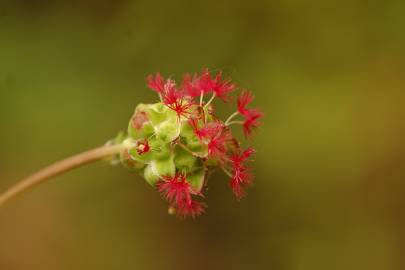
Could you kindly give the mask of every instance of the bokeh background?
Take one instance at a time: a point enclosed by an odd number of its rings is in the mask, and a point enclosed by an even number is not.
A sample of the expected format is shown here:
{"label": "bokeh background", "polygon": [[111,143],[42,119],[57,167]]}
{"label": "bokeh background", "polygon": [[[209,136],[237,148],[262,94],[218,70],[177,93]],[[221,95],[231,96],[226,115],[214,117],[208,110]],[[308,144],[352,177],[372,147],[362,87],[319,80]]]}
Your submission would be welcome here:
{"label": "bokeh background", "polygon": [[[266,114],[263,125],[252,143],[258,150],[255,163],[256,181],[246,198],[239,202],[233,198],[224,175],[215,175],[207,192],[208,213],[196,219],[183,221],[167,215],[166,202],[138,176],[130,174],[122,167],[113,167],[101,162],[73,171],[41,186],[0,210],[0,270],[32,269],[277,269],[284,270],[325,269],[405,269],[405,263],[405,30],[405,1],[320,0],[182,1],[76,0],[68,1],[0,0],[0,190],[4,190],[19,179],[48,164],[72,154],[100,145],[125,127],[137,103],[156,101],[156,96],[146,88],[145,76],[156,71],[179,78],[183,72],[195,72],[207,67],[213,70],[222,70],[240,85],[253,91],[257,97],[255,102]],[[233,110],[230,104],[218,113],[224,116]]]}

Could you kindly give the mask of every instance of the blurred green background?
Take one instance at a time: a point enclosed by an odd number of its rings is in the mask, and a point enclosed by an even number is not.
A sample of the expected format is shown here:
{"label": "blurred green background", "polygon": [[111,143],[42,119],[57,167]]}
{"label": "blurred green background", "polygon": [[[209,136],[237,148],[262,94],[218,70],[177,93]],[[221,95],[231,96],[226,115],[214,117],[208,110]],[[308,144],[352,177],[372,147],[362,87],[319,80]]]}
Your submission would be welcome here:
{"label": "blurred green background", "polygon": [[[123,168],[96,163],[59,177],[0,209],[0,269],[10,270],[29,269],[267,269],[293,270],[310,269],[405,269],[405,48],[405,1],[320,0],[176,1],[82,0],[66,1],[0,0],[0,191],[43,166],[72,154],[100,145],[125,127],[137,103],[156,101],[156,95],[146,88],[145,76],[158,71],[179,78],[183,72],[194,72],[206,67],[215,70],[222,70],[240,85],[253,91],[257,97],[255,102],[266,114],[262,127],[252,143],[258,150],[255,160],[256,182],[246,198],[238,203],[230,193],[225,175],[217,174],[212,178],[207,192],[208,212],[197,219],[182,221],[166,214],[167,204],[139,176],[130,174]],[[224,106],[223,115],[233,110],[232,106]]]}

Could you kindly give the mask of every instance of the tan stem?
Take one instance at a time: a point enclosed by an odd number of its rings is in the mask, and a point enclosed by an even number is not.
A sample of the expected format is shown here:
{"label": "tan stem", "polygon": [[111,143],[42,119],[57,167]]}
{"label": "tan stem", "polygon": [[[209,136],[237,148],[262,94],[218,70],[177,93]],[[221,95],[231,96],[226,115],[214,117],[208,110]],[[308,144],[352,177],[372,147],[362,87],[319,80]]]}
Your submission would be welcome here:
{"label": "tan stem", "polygon": [[212,96],[208,102],[204,105],[204,108],[208,107],[213,100],[215,99],[216,95],[215,91]]}
{"label": "tan stem", "polygon": [[230,115],[226,121],[225,120],[225,125],[228,125],[229,122],[240,113],[237,111],[235,112],[231,115]]}
{"label": "tan stem", "polygon": [[7,202],[14,198],[18,195],[39,184],[44,182],[52,177],[59,175],[65,172],[89,163],[117,154],[124,149],[123,145],[107,145],[83,152],[73,156],[57,162],[41,170],[22,180],[0,195],[0,206],[4,205]]}
{"label": "tan stem", "polygon": [[229,126],[234,124],[238,124],[242,125],[245,123],[242,121],[231,121],[227,123],[226,126]]}

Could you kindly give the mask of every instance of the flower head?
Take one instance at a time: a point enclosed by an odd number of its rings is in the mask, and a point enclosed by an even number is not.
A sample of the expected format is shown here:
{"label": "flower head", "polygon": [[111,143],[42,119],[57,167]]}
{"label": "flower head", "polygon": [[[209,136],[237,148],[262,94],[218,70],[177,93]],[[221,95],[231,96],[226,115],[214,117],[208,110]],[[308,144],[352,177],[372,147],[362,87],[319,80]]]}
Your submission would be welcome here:
{"label": "flower head", "polygon": [[[181,84],[177,84],[173,78],[165,78],[159,74],[148,76],[147,81],[148,87],[159,94],[160,102],[153,104],[139,104],[128,126],[128,144],[132,147],[131,151],[124,151],[121,156],[122,162],[129,168],[141,174],[149,184],[157,188],[164,199],[169,202],[169,213],[176,213],[179,217],[198,216],[206,210],[206,204],[197,199],[204,199],[203,192],[207,184],[208,175],[217,168],[224,170],[230,177],[229,184],[231,189],[238,199],[246,195],[245,189],[251,185],[254,177],[253,171],[247,163],[254,152],[252,147],[242,150],[239,141],[232,131],[233,125],[241,125],[245,136],[250,138],[252,131],[260,125],[260,120],[263,115],[259,110],[251,107],[254,97],[250,92],[243,90],[239,95],[236,102],[237,111],[224,121],[215,115],[215,98],[226,102],[234,100],[231,95],[238,87],[228,78],[224,78],[222,72],[212,74],[207,68],[200,72],[193,75],[188,73],[183,76]],[[240,116],[241,120],[234,120]]]}

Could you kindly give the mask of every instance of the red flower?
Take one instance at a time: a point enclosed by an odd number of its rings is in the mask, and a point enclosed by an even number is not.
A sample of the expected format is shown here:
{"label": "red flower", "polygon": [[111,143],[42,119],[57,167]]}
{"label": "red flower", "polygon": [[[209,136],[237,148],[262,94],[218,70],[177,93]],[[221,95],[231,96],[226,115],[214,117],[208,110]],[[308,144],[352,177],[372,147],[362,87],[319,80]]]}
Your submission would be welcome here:
{"label": "red flower", "polygon": [[255,109],[249,109],[248,114],[245,115],[245,120],[243,123],[243,127],[244,135],[247,137],[249,137],[254,129],[260,126],[261,124],[258,120],[264,115],[259,111]]}
{"label": "red flower", "polygon": [[227,143],[231,141],[233,137],[229,130],[225,129],[225,128],[222,124],[217,122],[217,132],[215,132],[211,138],[208,144],[208,151],[209,157],[218,159],[221,163],[222,162],[228,157],[226,157],[227,147]]}
{"label": "red flower", "polygon": [[153,75],[149,75],[147,78],[147,83],[149,88],[157,92],[158,93],[162,93],[164,89],[164,78],[159,74],[161,73],[157,73],[154,78]]}
{"label": "red flower", "polygon": [[179,118],[182,116],[186,116],[190,114],[190,110],[189,110],[192,105],[191,101],[186,100],[182,98],[180,98],[175,101],[176,102],[170,103],[165,103],[169,108],[175,111]]}
{"label": "red flower", "polygon": [[196,201],[192,200],[191,194],[194,193],[190,184],[186,180],[185,175],[177,173],[174,177],[169,177],[165,176],[162,181],[157,184],[159,192],[163,195],[168,202],[176,209],[178,215],[184,217],[188,215],[194,216],[204,213],[204,204]]}
{"label": "red flower", "polygon": [[247,137],[251,134],[252,130],[258,127],[261,123],[258,121],[263,115],[259,110],[251,108],[247,108],[248,105],[253,101],[254,97],[251,93],[251,92],[245,90],[243,91],[242,91],[238,98],[237,103],[238,111],[245,119],[243,123],[243,130],[246,137]]}
{"label": "red flower", "polygon": [[175,204],[178,206],[184,204],[191,204],[192,198],[191,200],[191,196],[190,189],[191,189],[190,184],[186,181],[186,177],[182,174],[177,174],[173,177],[164,176],[162,181],[158,183],[158,189],[161,194],[171,203]]}
{"label": "red flower", "polygon": [[239,199],[243,198],[246,194],[245,188],[252,184],[251,183],[253,178],[253,174],[249,171],[251,170],[243,167],[236,170],[235,169],[234,175],[230,182],[230,185],[236,197]]}
{"label": "red flower", "polygon": [[233,176],[230,181],[230,185],[233,191],[237,198],[242,198],[245,194],[244,188],[248,187],[251,183],[253,179],[253,175],[250,171],[250,168],[245,166],[244,162],[256,151],[251,147],[239,154],[238,153],[230,157],[230,161],[233,168]]}
{"label": "red flower", "polygon": [[222,72],[219,72],[216,76],[214,80],[211,81],[212,85],[211,85],[213,93],[214,91],[216,95],[217,96],[224,101],[228,101],[228,93],[229,93],[235,89],[235,84],[232,84],[230,79],[228,79],[222,80]]}
{"label": "red flower", "polygon": [[138,154],[141,155],[146,153],[150,151],[150,147],[148,142],[146,139],[144,142],[138,141],[137,144],[136,149]]}
{"label": "red flower", "polygon": [[[195,98],[208,93],[213,92],[217,96],[224,101],[228,101],[228,94],[235,89],[235,84],[232,84],[230,79],[222,79],[222,72],[217,73],[216,78],[212,78],[211,74],[207,68],[200,73],[200,75],[196,74],[193,76],[187,73],[183,75],[182,83],[180,89],[184,96]],[[168,83],[172,81],[168,79],[165,83],[163,78],[158,72],[155,77],[149,74],[147,81],[150,88],[162,95],[167,95],[168,87]]]}
{"label": "red flower", "polygon": [[209,69],[206,69],[202,71],[200,75],[196,74],[195,73],[193,77],[189,74],[184,74],[181,88],[187,96],[192,97],[190,98],[200,97],[200,96],[213,91],[213,89],[214,83],[208,70]]}
{"label": "red flower", "polygon": [[159,93],[163,96],[162,97],[163,101],[166,105],[169,104],[175,103],[181,96],[181,92],[180,92],[177,90],[175,81],[169,79],[168,78],[164,84],[162,92]]}
{"label": "red flower", "polygon": [[213,90],[214,82],[211,77],[211,75],[208,69],[206,69],[202,71],[200,77],[196,78],[196,83],[201,92],[206,93],[212,92]]}
{"label": "red flower", "polygon": [[254,152],[255,154],[255,152],[254,148],[250,147],[246,149],[246,150],[241,153],[237,153],[230,157],[232,164],[236,166],[243,165],[243,162],[247,160]]}
{"label": "red flower", "polygon": [[188,110],[192,104],[185,99],[185,92],[177,89],[176,84],[174,80],[168,79],[165,82],[163,78],[158,72],[154,78],[153,75],[149,75],[147,79],[149,87],[158,93],[162,99],[163,103],[171,109],[175,111],[180,118],[181,115],[185,115],[189,113]]}
{"label": "red flower", "polygon": [[192,117],[189,119],[189,123],[193,130],[195,135],[201,140],[205,137],[208,135],[203,131],[203,129],[199,127],[199,121],[196,117]]}
{"label": "red flower", "polygon": [[198,84],[198,80],[199,80],[197,73],[196,75],[195,73],[193,77],[188,73],[183,75],[183,79],[181,89],[186,95],[192,98],[197,97],[199,97],[201,94],[201,90]]}
{"label": "red flower", "polygon": [[177,89],[176,85],[174,81],[170,79],[167,79],[165,85],[164,83],[163,91],[160,93],[162,97],[163,102],[166,106],[175,111],[179,118],[181,116],[186,116],[190,113],[189,109],[192,105],[191,101],[186,99],[185,97],[185,93],[182,91]]}
{"label": "red flower", "polygon": [[192,200],[190,204],[183,205],[180,207],[175,207],[177,215],[183,218],[184,218],[190,215],[191,216],[194,218],[195,217],[205,212],[205,209],[206,205],[200,202]]}
{"label": "red flower", "polygon": [[251,92],[244,90],[243,90],[239,96],[237,101],[237,105],[239,113],[245,116],[247,116],[250,112],[251,109],[248,109],[247,106],[248,105],[253,101],[254,97]]}
{"label": "red flower", "polygon": [[218,134],[220,131],[222,127],[218,122],[210,122],[206,124],[202,127],[199,127],[199,119],[195,117],[193,117],[188,120],[190,124],[193,129],[195,135],[201,140],[205,138],[211,138]]}

